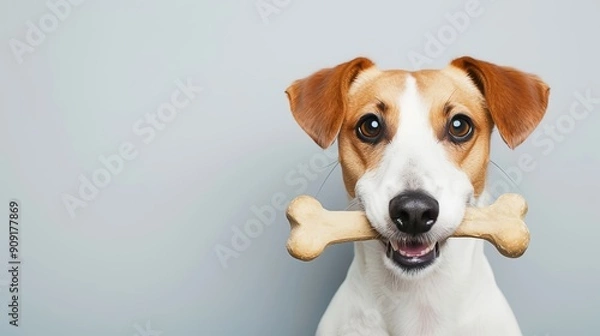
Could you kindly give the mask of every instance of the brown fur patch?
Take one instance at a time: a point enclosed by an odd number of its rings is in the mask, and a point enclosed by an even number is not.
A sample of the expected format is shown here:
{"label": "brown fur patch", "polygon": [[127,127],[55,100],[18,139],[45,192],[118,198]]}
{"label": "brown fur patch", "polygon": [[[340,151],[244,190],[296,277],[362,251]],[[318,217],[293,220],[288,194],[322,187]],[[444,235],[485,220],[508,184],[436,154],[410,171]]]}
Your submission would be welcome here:
{"label": "brown fur patch", "polygon": [[[487,168],[489,161],[489,151],[490,139],[493,127],[492,119],[485,109],[485,105],[481,95],[464,75],[454,73],[447,70],[429,70],[414,73],[421,96],[430,107],[430,115],[431,124],[438,139],[445,149],[449,159],[460,169],[466,173],[472,183],[476,196],[480,195],[485,187]],[[456,114],[462,114],[467,116],[472,120],[474,129],[473,137],[465,143],[457,144],[447,141],[447,128],[450,121]]]}
{"label": "brown fur patch", "polygon": [[[399,126],[400,111],[396,101],[404,88],[407,72],[401,71],[385,71],[376,75],[372,74],[362,81],[358,77],[359,87],[354,89],[352,94],[349,98],[348,110],[339,136],[339,150],[345,185],[348,192],[353,196],[355,183],[367,170],[374,169],[381,160],[387,144],[393,139]],[[380,116],[384,124],[384,132],[383,139],[375,145],[362,142],[356,135],[356,127],[361,117],[369,113],[374,113]]]}
{"label": "brown fur patch", "polygon": [[503,139],[512,150],[522,143],[531,133],[540,122],[545,114],[548,103],[549,93],[549,88],[538,76],[520,71],[514,68],[501,66],[468,57],[462,57],[453,61],[451,65],[457,67],[469,75],[485,98],[490,113]]}
{"label": "brown fur patch", "polygon": [[292,113],[295,119],[307,134],[322,148],[327,148],[334,142],[343,121],[348,99],[347,99],[350,86],[359,73],[374,66],[373,62],[368,59],[360,57],[334,67],[321,70],[311,76],[295,81],[286,90]]}

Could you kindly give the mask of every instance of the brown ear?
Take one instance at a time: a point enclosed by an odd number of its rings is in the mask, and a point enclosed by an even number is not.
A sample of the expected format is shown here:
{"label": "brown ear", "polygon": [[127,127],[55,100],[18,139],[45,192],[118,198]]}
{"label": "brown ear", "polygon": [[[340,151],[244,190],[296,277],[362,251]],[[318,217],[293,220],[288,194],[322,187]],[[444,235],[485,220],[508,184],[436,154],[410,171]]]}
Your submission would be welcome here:
{"label": "brown ear", "polygon": [[375,64],[367,58],[360,57],[332,68],[323,69],[308,77],[296,81],[285,91],[288,97],[290,108],[295,119],[301,127],[320,147],[325,148],[331,146],[338,134],[342,124],[346,107],[348,90],[353,81],[361,71]]}
{"label": "brown ear", "polygon": [[497,127],[500,134],[509,147],[513,149],[519,145],[528,137],[541,121],[545,113],[548,104],[549,88],[540,78],[535,75],[523,72],[513,68],[496,65],[469,57],[462,57],[452,61],[450,64],[466,71],[483,95],[492,118]]}

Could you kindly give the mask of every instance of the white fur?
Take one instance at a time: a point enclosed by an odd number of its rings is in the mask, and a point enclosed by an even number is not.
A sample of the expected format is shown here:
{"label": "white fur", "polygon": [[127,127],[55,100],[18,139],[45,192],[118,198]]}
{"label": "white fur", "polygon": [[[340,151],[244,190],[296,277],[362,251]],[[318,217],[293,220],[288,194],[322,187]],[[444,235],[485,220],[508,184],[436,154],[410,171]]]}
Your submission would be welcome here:
{"label": "white fur", "polygon": [[404,190],[423,189],[439,201],[440,209],[438,220],[428,235],[440,243],[440,255],[434,263],[421,271],[408,273],[399,268],[385,256],[385,248],[380,241],[355,242],[355,256],[345,280],[335,295],[321,320],[317,332],[318,336],[350,335],[439,336],[521,336],[517,322],[506,300],[497,286],[490,266],[483,252],[483,242],[475,239],[446,239],[462,220],[467,202],[476,207],[487,204],[487,200],[473,198],[473,186],[467,176],[450,161],[442,145],[438,141],[429,122],[429,107],[419,94],[414,77],[408,77],[405,88],[399,99],[399,127],[393,140],[387,147],[379,165],[362,176],[357,183],[356,194],[372,225],[386,238],[399,237],[398,231],[389,219],[388,206],[390,199]]}

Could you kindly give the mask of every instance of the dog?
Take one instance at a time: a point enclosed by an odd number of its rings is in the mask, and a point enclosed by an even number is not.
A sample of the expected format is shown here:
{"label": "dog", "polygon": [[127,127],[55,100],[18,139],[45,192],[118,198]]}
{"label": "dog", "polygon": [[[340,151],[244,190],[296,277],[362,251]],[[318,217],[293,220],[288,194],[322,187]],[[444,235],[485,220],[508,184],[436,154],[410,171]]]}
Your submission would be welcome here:
{"label": "dog", "polygon": [[294,81],[286,91],[291,112],[298,125],[324,150],[337,141],[344,185],[354,209],[364,210],[371,224],[380,235],[380,239],[354,243],[354,257],[345,279],[333,297],[317,327],[317,336],[351,335],[448,336],[506,336],[521,335],[520,327],[504,295],[496,284],[493,272],[485,255],[483,241],[475,239],[448,239],[462,220],[467,206],[485,206],[492,202],[486,190],[487,167],[490,161],[490,144],[495,129],[511,150],[523,143],[541,121],[546,112],[550,89],[537,75],[465,56],[452,60],[446,68],[415,71],[381,70],[368,58],[360,57]]}

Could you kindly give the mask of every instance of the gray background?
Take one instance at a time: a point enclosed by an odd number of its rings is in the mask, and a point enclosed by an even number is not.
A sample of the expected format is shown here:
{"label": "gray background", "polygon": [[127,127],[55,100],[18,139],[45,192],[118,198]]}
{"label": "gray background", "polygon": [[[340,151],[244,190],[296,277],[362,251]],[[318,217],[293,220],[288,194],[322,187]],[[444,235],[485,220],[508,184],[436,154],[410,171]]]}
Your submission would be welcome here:
{"label": "gray background", "polygon": [[[273,195],[285,196],[287,201],[301,193],[317,195],[328,208],[343,209],[346,203],[338,167],[322,168],[322,153],[292,120],[283,90],[295,79],[361,55],[370,57],[382,68],[413,68],[410,53],[424,54],[428,33],[436,35],[448,24],[448,16],[464,10],[467,1],[266,1],[277,10],[261,16],[254,0],[244,1],[87,1],[75,7],[38,46],[18,60],[10,45],[12,39],[26,42],[27,20],[34,22],[51,12],[44,1],[4,1],[0,5],[0,110],[0,201],[21,200],[21,327],[7,325],[8,274],[0,271],[0,335],[243,335],[310,335],[351,261],[351,245],[333,247],[312,263],[301,263],[288,256],[284,247],[288,226],[282,211],[277,211],[275,221],[250,240],[250,246],[222,265],[214,250],[219,246],[230,247],[234,229],[257,217],[251,208],[270,204]],[[591,104],[589,114],[577,121],[568,115],[578,91],[600,97],[599,1],[479,1],[480,15],[471,18],[467,27],[448,40],[448,44],[423,67],[443,67],[454,57],[468,55],[540,74],[552,88],[550,107],[535,138],[512,152],[494,135],[493,160],[506,171],[512,169],[514,181],[507,190],[524,193],[530,204],[528,222],[533,236],[529,251],[520,259],[510,260],[487,248],[499,282],[520,321],[525,335],[596,335],[600,326],[600,264],[597,260],[599,171],[598,134],[600,104]],[[78,195],[80,173],[89,176],[102,166],[97,157],[115,154],[123,142],[131,142],[139,153],[72,218],[63,203],[63,194]],[[189,80],[204,89],[148,145],[131,130],[135,122],[169,100],[178,80]],[[4,266],[8,259],[7,228],[0,230],[0,260]],[[535,158],[535,168],[515,174],[521,154]],[[490,181],[505,186],[509,184],[498,168],[490,168]],[[308,176],[300,176],[299,165],[308,165]],[[543,133],[558,125],[556,138]]]}

